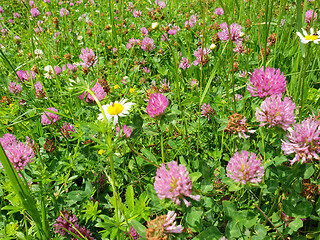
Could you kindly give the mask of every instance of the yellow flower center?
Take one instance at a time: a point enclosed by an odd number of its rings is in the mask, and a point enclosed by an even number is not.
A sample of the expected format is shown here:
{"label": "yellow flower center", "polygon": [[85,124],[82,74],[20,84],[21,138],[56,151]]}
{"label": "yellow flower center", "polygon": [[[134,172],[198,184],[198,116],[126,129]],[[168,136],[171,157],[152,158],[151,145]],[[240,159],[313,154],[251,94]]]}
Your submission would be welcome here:
{"label": "yellow flower center", "polygon": [[174,190],[177,186],[177,181],[172,175],[172,183],[171,181],[170,185],[172,188],[171,187],[170,192],[173,192]]}
{"label": "yellow flower center", "polygon": [[308,40],[314,41],[318,39],[318,36],[316,35],[307,35],[306,34],[305,39]]}
{"label": "yellow flower center", "polygon": [[117,115],[121,113],[124,109],[123,105],[119,103],[114,103],[114,104],[109,106],[107,110],[107,112],[111,115]]}

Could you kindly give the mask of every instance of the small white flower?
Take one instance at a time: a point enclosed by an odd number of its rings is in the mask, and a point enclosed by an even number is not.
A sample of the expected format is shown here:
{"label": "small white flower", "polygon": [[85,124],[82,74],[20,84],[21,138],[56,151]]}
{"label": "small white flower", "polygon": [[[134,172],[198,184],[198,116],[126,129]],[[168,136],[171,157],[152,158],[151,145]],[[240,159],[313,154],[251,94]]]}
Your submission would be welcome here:
{"label": "small white flower", "polygon": [[316,36],[316,34],[314,34],[314,30],[312,27],[310,30],[310,35],[302,28],[301,28],[304,35],[304,36],[299,32],[295,33],[299,36],[302,43],[307,44],[309,42],[313,42],[317,44],[318,44],[320,40],[319,36],[320,32],[319,30]]}
{"label": "small white flower", "polygon": [[216,44],[211,44],[209,48],[212,50],[216,48]]}
{"label": "small white flower", "polygon": [[158,22],[153,22],[155,23],[152,23],[151,27],[153,30],[157,28],[159,24]]}
{"label": "small white flower", "polygon": [[42,50],[40,49],[35,49],[34,53],[35,53],[37,59],[41,59],[42,58],[44,54]]}
{"label": "small white flower", "polygon": [[50,65],[49,65],[44,68],[44,72],[45,70],[46,72],[44,76],[45,78],[49,79],[53,79],[55,76],[54,70],[52,66]]}
{"label": "small white flower", "polygon": [[[129,113],[131,106],[135,104],[136,103],[128,102],[126,104],[127,99],[122,99],[120,102],[116,101],[110,104],[104,105],[103,104],[102,108],[109,122],[112,118],[114,118],[113,122],[115,126],[118,122],[118,117],[124,117],[129,114]],[[103,114],[101,112],[98,116],[98,120],[103,120],[104,118]]]}

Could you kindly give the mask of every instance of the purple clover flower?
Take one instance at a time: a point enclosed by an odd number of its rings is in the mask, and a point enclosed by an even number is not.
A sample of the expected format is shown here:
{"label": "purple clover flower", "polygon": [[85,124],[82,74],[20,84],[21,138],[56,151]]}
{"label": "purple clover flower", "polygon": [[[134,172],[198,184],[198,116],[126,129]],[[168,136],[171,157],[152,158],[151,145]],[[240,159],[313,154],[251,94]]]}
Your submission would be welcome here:
{"label": "purple clover flower", "polygon": [[257,107],[255,115],[259,123],[260,121],[260,126],[263,126],[269,124],[269,128],[272,126],[278,126],[286,130],[288,129],[290,125],[295,123],[295,118],[294,111],[296,107],[294,102],[292,102],[289,97],[285,97],[283,101],[281,100],[282,94],[277,95],[273,95],[267,98],[262,102],[261,106],[261,110]]}
{"label": "purple clover flower", "polygon": [[221,8],[216,8],[214,14],[215,12],[215,14],[220,16],[224,14],[224,10]]}
{"label": "purple clover flower", "polygon": [[258,96],[261,98],[272,95],[279,94],[284,92],[286,87],[286,77],[280,71],[280,69],[276,70],[277,69],[267,67],[265,71],[263,66],[259,69],[255,69],[251,76],[249,80],[249,83],[247,83],[247,89],[251,94],[253,96]]}
{"label": "purple clover flower", "polygon": [[[232,23],[230,26],[230,30],[231,38],[232,41],[237,43],[243,40],[240,38],[243,36],[243,32],[241,32],[242,26],[236,23]],[[227,23],[223,22],[225,23],[220,24],[220,28],[223,30],[220,32],[218,32],[219,39],[222,41],[228,41],[229,39],[229,32],[228,28]]]}
{"label": "purple clover flower", "polygon": [[79,58],[84,61],[80,63],[83,67],[89,67],[87,68],[94,66],[97,62],[98,60],[94,53],[92,49],[90,49],[87,47],[86,49],[82,48],[81,53],[83,53],[79,55]]}
{"label": "purple clover flower", "polygon": [[145,51],[149,51],[153,49],[155,49],[154,40],[152,38],[146,37],[142,40],[141,45],[141,49]]}
{"label": "purple clover flower", "polygon": [[160,118],[164,113],[169,104],[169,102],[168,100],[163,94],[159,93],[153,93],[155,94],[151,94],[150,99],[148,105],[146,109],[147,112],[151,118]]}
{"label": "purple clover flower", "polygon": [[20,84],[15,82],[11,82],[11,80],[8,86],[9,91],[13,94],[17,94],[21,92],[22,92],[22,88]]}
{"label": "purple clover flower", "polygon": [[242,184],[246,184],[249,182],[254,183],[258,183],[262,181],[262,177],[264,176],[264,168],[261,163],[261,162],[254,153],[251,153],[249,159],[249,152],[245,151],[241,151],[241,155],[238,151],[235,154],[230,160],[227,166],[227,172],[226,176],[232,179],[236,182],[240,182]]}
{"label": "purple clover flower", "polygon": [[295,153],[294,159],[288,161],[292,164],[301,160],[301,164],[309,160],[311,161],[313,158],[319,160],[319,156],[318,155],[320,151],[320,130],[319,121],[312,117],[311,117],[304,120],[300,123],[296,123],[292,129],[288,128],[288,134],[286,135],[287,139],[286,140],[282,140],[282,144],[281,148],[284,152],[285,156],[290,154]]}
{"label": "purple clover flower", "polygon": [[[96,83],[92,89],[91,89],[95,94],[95,95],[99,101],[100,101],[105,98],[106,93],[105,92],[103,88],[100,84],[101,83],[97,82]],[[84,100],[85,95],[87,94],[86,103],[87,102],[93,102],[95,101],[93,97],[89,92],[88,95],[86,91],[84,93],[78,96],[81,100]]]}
{"label": "purple clover flower", "polygon": [[24,169],[26,165],[30,162],[32,162],[35,155],[31,145],[33,145],[28,137],[26,137],[27,139],[26,144],[19,142],[16,141],[16,137],[14,135],[7,133],[9,134],[4,134],[4,136],[0,139],[0,143],[1,143],[6,154],[13,166],[17,171]]}
{"label": "purple clover flower", "polygon": [[[42,125],[48,125],[53,123],[56,122],[62,118],[59,115],[46,111],[41,115],[41,121]],[[53,108],[47,108],[47,109],[58,113],[58,110],[56,108],[52,107]]]}
{"label": "purple clover flower", "polygon": [[[179,205],[181,203],[180,199],[181,197],[187,207],[192,204],[186,200],[185,197],[188,197],[198,201],[200,200],[200,195],[195,195],[197,196],[192,195],[192,183],[190,178],[187,169],[184,165],[178,165],[176,161],[166,163],[162,163],[161,167],[157,169],[157,171],[154,184],[154,188],[157,194],[160,199],[169,198],[175,203]],[[167,170],[166,165],[168,166],[169,170]]]}

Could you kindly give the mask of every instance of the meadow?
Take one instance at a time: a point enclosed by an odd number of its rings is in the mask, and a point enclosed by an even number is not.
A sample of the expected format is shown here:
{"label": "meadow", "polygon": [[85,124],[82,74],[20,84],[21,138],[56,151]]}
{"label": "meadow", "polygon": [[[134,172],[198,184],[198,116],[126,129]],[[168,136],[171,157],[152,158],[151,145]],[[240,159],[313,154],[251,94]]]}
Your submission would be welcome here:
{"label": "meadow", "polygon": [[320,2],[316,0],[183,0],[141,0],[129,2],[122,0],[0,0],[0,199],[0,238],[25,240],[70,239],[144,239],[149,240],[184,239],[205,240],[320,239],[320,168],[319,164],[320,142],[320,60],[319,56],[320,28]]}

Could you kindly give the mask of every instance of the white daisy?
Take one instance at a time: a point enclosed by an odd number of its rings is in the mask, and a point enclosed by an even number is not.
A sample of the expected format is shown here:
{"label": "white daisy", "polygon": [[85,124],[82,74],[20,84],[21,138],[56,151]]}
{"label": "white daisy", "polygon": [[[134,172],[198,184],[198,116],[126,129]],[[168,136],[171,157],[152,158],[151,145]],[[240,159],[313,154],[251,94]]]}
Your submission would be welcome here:
{"label": "white daisy", "polygon": [[[113,122],[115,126],[118,122],[118,116],[123,117],[129,114],[129,113],[131,106],[135,104],[136,103],[128,102],[126,104],[127,99],[122,99],[120,102],[116,101],[110,104],[104,105],[103,104],[102,108],[109,122],[112,118],[114,118]],[[98,116],[98,120],[103,120],[104,118],[103,114],[101,112]]]}
{"label": "white daisy", "polygon": [[320,39],[318,35],[320,32],[319,30],[317,34],[314,34],[314,30],[312,27],[310,30],[310,35],[302,28],[301,28],[304,35],[304,36],[299,32],[297,32],[298,37],[299,36],[302,43],[307,44],[309,42],[313,42],[317,44],[319,43]]}

